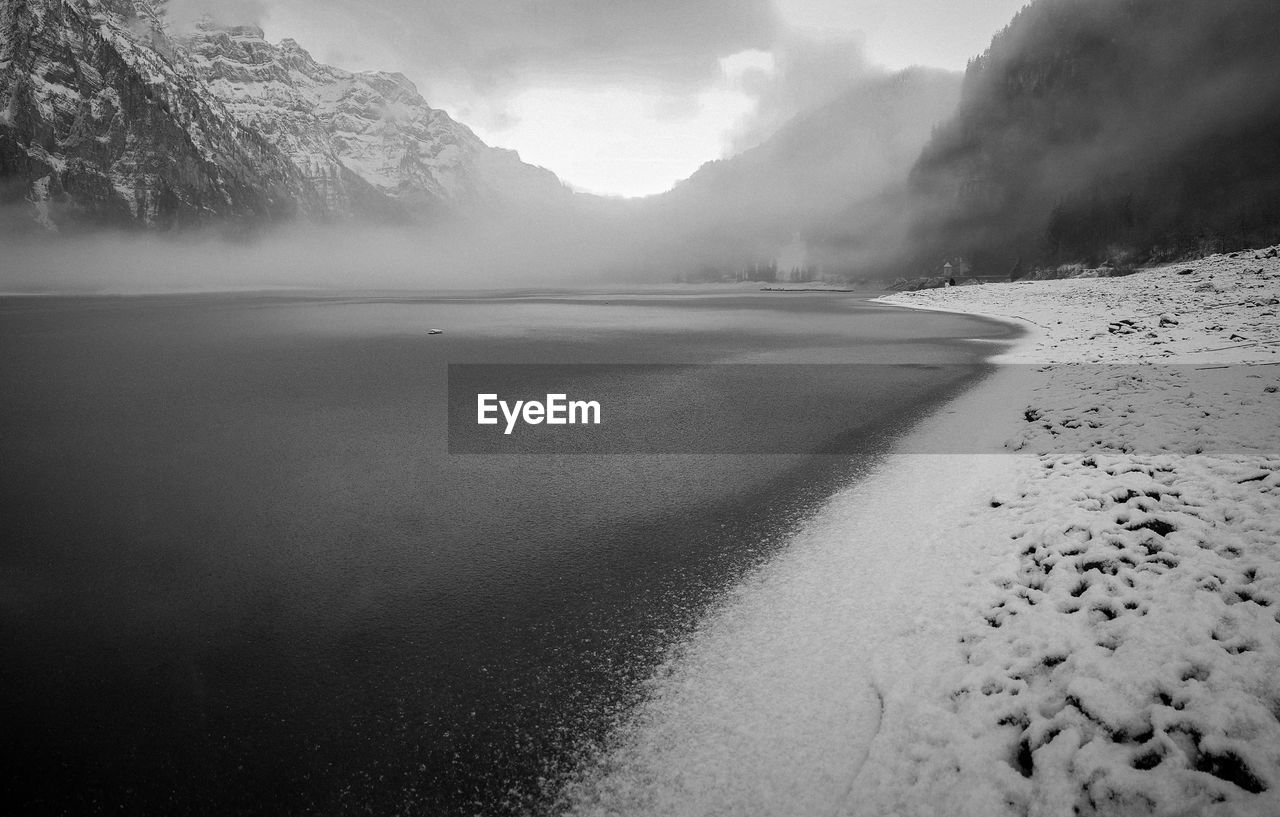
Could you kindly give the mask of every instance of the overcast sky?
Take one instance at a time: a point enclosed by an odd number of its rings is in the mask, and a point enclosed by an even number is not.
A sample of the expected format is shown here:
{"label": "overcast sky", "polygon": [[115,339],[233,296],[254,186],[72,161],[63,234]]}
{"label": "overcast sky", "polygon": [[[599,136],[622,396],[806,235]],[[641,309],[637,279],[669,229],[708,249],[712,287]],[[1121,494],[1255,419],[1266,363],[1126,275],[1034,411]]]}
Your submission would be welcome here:
{"label": "overcast sky", "polygon": [[548,167],[570,184],[595,192],[632,196],[660,192],[707,161],[753,144],[799,108],[823,101],[864,71],[920,64],[961,70],[1027,0],[510,0],[179,0],[179,5],[214,5],[225,22],[258,21],[272,40],[294,37],[318,59],[344,68],[398,70],[417,83],[429,103],[472,127],[488,143],[518,150],[525,160]]}

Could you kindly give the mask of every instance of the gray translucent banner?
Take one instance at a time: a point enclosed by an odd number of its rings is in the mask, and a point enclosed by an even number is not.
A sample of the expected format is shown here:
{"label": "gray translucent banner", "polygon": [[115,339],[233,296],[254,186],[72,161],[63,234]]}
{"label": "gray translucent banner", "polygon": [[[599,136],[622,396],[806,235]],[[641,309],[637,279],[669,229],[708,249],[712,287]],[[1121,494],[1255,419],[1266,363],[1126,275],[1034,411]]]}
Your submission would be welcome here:
{"label": "gray translucent banner", "polygon": [[[981,373],[977,367],[962,365],[932,366],[745,364],[701,365],[467,365],[453,364],[448,371],[449,451],[456,454],[504,453],[607,454],[861,454],[871,442],[905,426],[919,414],[920,407],[944,399]],[[544,411],[526,409],[530,402],[540,404]]]}
{"label": "gray translucent banner", "polygon": [[[883,448],[930,411],[996,371],[993,366],[884,364],[816,365],[772,364],[678,365],[593,364],[449,365],[448,370],[448,445],[451,454],[820,454],[861,455]],[[1016,401],[987,417],[959,418],[958,427],[997,423],[1008,427],[1012,453],[1077,449],[1080,453],[1268,453],[1269,430],[1280,416],[1280,366],[1114,365],[1008,366],[998,370]],[[968,434],[929,441],[930,450],[903,449],[912,453],[970,453],[979,451]],[[1189,434],[1188,418],[1197,420]]]}

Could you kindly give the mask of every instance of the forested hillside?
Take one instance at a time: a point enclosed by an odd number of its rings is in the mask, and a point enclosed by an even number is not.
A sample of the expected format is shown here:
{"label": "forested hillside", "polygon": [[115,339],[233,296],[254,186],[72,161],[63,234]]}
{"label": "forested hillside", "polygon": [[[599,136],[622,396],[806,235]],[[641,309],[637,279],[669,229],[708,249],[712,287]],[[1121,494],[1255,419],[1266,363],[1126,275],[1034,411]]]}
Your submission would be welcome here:
{"label": "forested hillside", "polygon": [[1280,4],[1272,0],[1042,0],[1024,9],[968,67],[958,114],[937,130],[911,173],[912,239],[904,253],[903,270],[917,270],[957,256],[972,262],[976,273],[1001,274],[1021,265],[1082,261],[1128,263],[1280,242]]}

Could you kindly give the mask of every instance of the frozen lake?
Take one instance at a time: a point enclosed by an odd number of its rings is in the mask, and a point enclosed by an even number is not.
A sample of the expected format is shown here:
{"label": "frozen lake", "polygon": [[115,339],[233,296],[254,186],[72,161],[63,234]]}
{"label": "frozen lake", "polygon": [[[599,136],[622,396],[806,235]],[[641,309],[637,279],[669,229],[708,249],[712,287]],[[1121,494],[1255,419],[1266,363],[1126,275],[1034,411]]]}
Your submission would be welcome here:
{"label": "frozen lake", "polygon": [[[1009,330],[988,320],[875,306],[856,294],[776,293],[711,287],[623,292],[456,294],[432,298],[211,295],[125,298],[0,298],[0,642],[5,774],[13,811],[241,813],[503,812],[537,805],[579,753],[606,733],[656,663],[719,594],[780,548],[805,512],[864,471],[905,424],[973,381],[984,349],[962,338],[1005,339]],[[759,390],[774,389],[780,364],[913,364],[865,368],[883,381],[788,383],[833,405],[858,404],[857,418],[822,412],[804,421],[816,452],[828,438],[862,441],[854,455],[628,454],[450,455],[446,435],[446,366],[459,363],[761,364]],[[667,387],[665,371],[635,367],[616,390],[649,394]],[[645,434],[666,434],[671,418],[655,416]]]}

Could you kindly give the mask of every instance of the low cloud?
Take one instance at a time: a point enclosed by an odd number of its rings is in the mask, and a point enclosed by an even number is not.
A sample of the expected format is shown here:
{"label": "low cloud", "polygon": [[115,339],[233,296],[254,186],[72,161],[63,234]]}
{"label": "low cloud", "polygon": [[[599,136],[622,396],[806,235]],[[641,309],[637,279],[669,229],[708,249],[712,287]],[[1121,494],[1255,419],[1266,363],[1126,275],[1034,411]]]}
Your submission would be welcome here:
{"label": "low cloud", "polygon": [[[386,43],[385,64],[423,77],[446,76],[455,81],[465,78],[476,90],[502,94],[535,82],[643,82],[662,87],[700,87],[718,75],[718,58],[742,50],[769,46],[775,40],[780,25],[770,0],[472,0],[463,4],[450,0],[308,0],[271,0],[269,12],[283,23],[318,21],[317,31],[341,32],[327,36]],[[314,45],[318,53],[341,48],[341,41]]]}
{"label": "low cloud", "polygon": [[789,31],[773,47],[773,68],[750,68],[743,71],[738,81],[744,91],[757,100],[755,112],[735,128],[729,138],[730,153],[736,153],[761,143],[797,114],[830,102],[863,80],[885,73],[867,63],[861,36],[818,39],[797,31]]}
{"label": "low cloud", "polygon": [[5,263],[0,271],[0,292],[34,293],[41,292],[133,294],[156,292],[230,291],[274,289],[331,290],[431,290],[574,284],[625,276],[638,253],[622,224],[609,213],[588,208],[509,212],[480,219],[460,220],[423,227],[361,225],[276,227],[256,236],[231,236],[214,229],[166,235],[89,230],[48,233],[35,223],[29,206],[19,205],[0,210],[0,239],[5,245]]}
{"label": "low cloud", "polygon": [[188,30],[206,15],[222,25],[261,25],[267,13],[267,9],[264,0],[166,0],[156,3],[157,8],[163,12],[171,28],[179,32]]}

